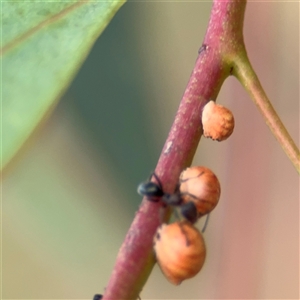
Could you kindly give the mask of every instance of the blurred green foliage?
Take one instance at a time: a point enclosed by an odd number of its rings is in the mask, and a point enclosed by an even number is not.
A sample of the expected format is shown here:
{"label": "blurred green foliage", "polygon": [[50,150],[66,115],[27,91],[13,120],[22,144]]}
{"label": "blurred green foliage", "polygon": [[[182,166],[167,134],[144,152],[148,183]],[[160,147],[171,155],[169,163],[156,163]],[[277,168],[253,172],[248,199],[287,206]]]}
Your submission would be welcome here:
{"label": "blurred green foliage", "polygon": [[4,167],[16,153],[42,119],[45,114],[55,103],[65,90],[89,52],[95,41],[124,1],[102,2],[60,2],[15,1],[1,3],[2,23],[2,122],[1,144],[2,150],[2,167]]}

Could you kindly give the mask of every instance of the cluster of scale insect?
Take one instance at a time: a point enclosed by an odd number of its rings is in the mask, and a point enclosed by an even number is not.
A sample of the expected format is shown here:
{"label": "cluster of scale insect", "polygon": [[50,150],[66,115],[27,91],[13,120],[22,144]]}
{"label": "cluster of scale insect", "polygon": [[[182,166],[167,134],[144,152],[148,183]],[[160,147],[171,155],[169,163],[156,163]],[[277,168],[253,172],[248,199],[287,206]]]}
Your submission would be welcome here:
{"label": "cluster of scale insect", "polygon": [[[178,220],[180,215],[184,219],[170,224],[162,224],[158,229],[154,237],[154,249],[158,263],[163,273],[170,282],[176,285],[180,284],[183,280],[194,277],[201,269],[204,263],[206,255],[206,249],[203,237],[199,231],[194,225],[201,216],[208,215],[216,206],[220,197],[220,184],[216,176],[210,169],[200,166],[188,168],[181,173],[179,180],[178,186],[173,194],[165,193],[159,178],[154,172],[152,175],[156,182],[149,180],[140,184],[137,190],[140,195],[146,196],[149,201],[154,202],[161,202],[165,205],[171,206],[179,211]],[[234,127],[234,119],[232,113],[225,107],[217,104],[211,100],[205,106],[202,113],[203,136],[219,141],[225,140],[232,134]],[[104,297],[100,294],[96,294],[92,300],[100,300]],[[208,218],[202,231],[204,233]]]}
{"label": "cluster of scale insect", "polygon": [[[196,166],[187,169],[182,172],[179,178],[178,186],[173,194],[169,194],[164,192],[161,182],[158,176],[154,172],[153,177],[154,181],[150,180],[139,185],[138,192],[141,195],[146,196],[149,201],[156,202],[160,201],[165,205],[175,208],[176,215],[179,220],[170,224],[162,224],[158,229],[154,237],[154,249],[157,261],[163,273],[170,282],[176,285],[180,284],[183,280],[194,277],[201,269],[204,263],[206,255],[206,248],[202,235],[194,225],[200,217],[207,215],[215,208],[218,203],[220,196],[220,184],[216,176],[210,169],[200,166]],[[204,136],[219,141],[227,139],[233,131],[234,127],[234,119],[232,113],[226,108],[217,104],[213,101],[209,101],[203,110],[202,119],[203,130]],[[205,224],[203,231],[208,223]]]}
{"label": "cluster of scale insect", "polygon": [[162,224],[158,229],[154,239],[154,249],[157,261],[163,273],[170,282],[176,285],[180,284],[184,280],[193,277],[200,271],[204,263],[206,255],[206,248],[202,235],[194,225],[199,218],[210,213],[216,206],[219,200],[220,194],[220,185],[218,180],[214,173],[209,169],[205,167],[197,166],[188,168],[181,173],[178,185],[174,193],[170,194],[164,192],[161,182],[157,175],[152,174],[156,182],[148,181],[139,185],[138,189],[138,193],[147,197],[148,201],[155,202],[161,201],[163,204],[168,205],[178,210],[183,219],[171,224]]}

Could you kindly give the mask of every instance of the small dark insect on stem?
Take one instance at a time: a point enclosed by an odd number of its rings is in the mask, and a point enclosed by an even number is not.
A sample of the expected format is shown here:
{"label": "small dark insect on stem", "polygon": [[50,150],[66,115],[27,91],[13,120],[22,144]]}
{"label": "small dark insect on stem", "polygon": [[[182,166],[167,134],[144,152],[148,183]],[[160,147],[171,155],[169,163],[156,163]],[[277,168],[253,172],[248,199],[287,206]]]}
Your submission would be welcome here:
{"label": "small dark insect on stem", "polygon": [[161,181],[157,175],[154,173],[151,175],[156,179],[157,183],[150,181],[144,182],[139,185],[137,190],[139,194],[143,196],[147,196],[148,200],[152,202],[156,202],[160,201],[164,204],[175,208],[174,212],[177,218],[180,219],[178,214],[176,208],[179,208],[180,214],[192,224],[196,222],[199,216],[196,206],[193,202],[183,203],[182,195],[179,191],[179,184],[176,188],[174,193],[172,194],[165,193],[162,186]]}
{"label": "small dark insect on stem", "polygon": [[[99,300],[103,299],[103,295],[99,294],[95,294],[93,298],[93,300]],[[137,300],[141,300],[141,298],[139,295]]]}
{"label": "small dark insect on stem", "polygon": [[205,44],[204,44],[199,48],[198,53],[199,54],[207,49],[207,45]]}
{"label": "small dark insect on stem", "polygon": [[[181,220],[180,216],[187,220],[193,224],[198,220],[201,215],[198,213],[197,208],[194,202],[183,203],[182,195],[188,195],[192,198],[196,196],[186,193],[182,194],[179,190],[179,183],[177,186],[174,193],[172,194],[165,193],[162,186],[161,181],[158,176],[153,172],[148,181],[144,182],[139,185],[137,190],[140,195],[147,196],[149,201],[156,202],[161,201],[164,205],[168,205],[172,207],[175,215],[178,220]],[[203,227],[202,232],[204,232],[207,226],[208,222],[208,218],[207,218]],[[201,176],[204,174],[204,170],[196,176],[192,178],[196,178]],[[157,183],[150,181],[152,176],[154,177]],[[184,179],[180,182],[185,182],[191,178]],[[178,212],[179,209],[180,215]]]}

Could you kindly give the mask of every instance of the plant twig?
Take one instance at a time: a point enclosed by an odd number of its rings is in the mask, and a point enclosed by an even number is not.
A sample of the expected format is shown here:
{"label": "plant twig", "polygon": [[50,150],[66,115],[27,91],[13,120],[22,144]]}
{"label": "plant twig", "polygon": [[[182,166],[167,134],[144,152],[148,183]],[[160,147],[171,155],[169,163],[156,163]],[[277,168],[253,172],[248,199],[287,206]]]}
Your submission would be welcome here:
{"label": "plant twig", "polygon": [[[173,124],[159,159],[155,172],[159,177],[166,192],[173,192],[177,183],[180,172],[191,163],[199,141],[202,134],[201,113],[204,106],[209,100],[216,98],[225,78],[230,75],[231,67],[223,58],[222,48],[225,42],[233,47],[242,40],[243,20],[246,2],[241,0],[229,0],[219,1],[215,0],[213,6],[208,29],[194,68],[182,99]],[[152,247],[154,234],[161,221],[160,215],[161,205],[144,199],[128,232],[124,242],[119,252],[114,269],[104,295],[103,300],[137,299],[154,265],[155,261]],[[169,217],[169,211],[165,210],[164,218],[166,222]]]}
{"label": "plant twig", "polygon": [[263,89],[257,76],[253,69],[245,51],[242,51],[235,59],[235,65],[233,74],[237,77],[240,82],[250,95],[252,99],[259,109],[264,117],[266,122],[273,134],[276,138],[289,158],[299,174],[300,174],[300,154],[299,150],[291,137],[277,114]]}
{"label": "plant twig", "polygon": [[[223,82],[230,75],[235,75],[249,93],[265,118],[267,123],[299,173],[299,162],[300,158],[299,151],[280,120],[264,92],[254,71],[247,57],[243,39],[243,24],[246,0],[214,0],[212,11],[206,35],[191,76],[182,99],[173,124],[159,159],[155,172],[160,179],[165,192],[172,193],[176,186],[180,172],[191,163],[201,136],[203,132],[201,120],[201,115],[204,105],[211,99],[215,100]],[[161,204],[148,201],[144,199],[129,230],[124,242],[119,252],[113,272],[104,295],[104,300],[129,299],[137,299],[154,265],[155,260],[152,248],[153,238],[157,228],[161,222]],[[167,222],[170,214],[169,210],[165,208],[163,220]]]}

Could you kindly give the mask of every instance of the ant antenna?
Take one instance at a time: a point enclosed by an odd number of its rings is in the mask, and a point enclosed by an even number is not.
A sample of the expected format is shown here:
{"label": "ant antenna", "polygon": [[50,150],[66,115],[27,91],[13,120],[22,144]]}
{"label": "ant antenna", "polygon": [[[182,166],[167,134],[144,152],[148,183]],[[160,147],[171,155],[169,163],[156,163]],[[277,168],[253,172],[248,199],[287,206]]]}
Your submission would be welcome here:
{"label": "ant antenna", "polygon": [[210,214],[207,214],[205,222],[203,227],[201,231],[203,233],[204,233],[207,227],[209,219]]}
{"label": "ant antenna", "polygon": [[154,177],[157,182],[157,183],[161,190],[163,190],[161,182],[159,178],[155,172],[153,172],[150,176],[149,180],[150,182],[152,175]]}

